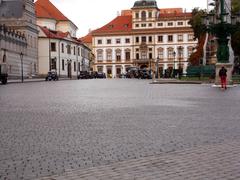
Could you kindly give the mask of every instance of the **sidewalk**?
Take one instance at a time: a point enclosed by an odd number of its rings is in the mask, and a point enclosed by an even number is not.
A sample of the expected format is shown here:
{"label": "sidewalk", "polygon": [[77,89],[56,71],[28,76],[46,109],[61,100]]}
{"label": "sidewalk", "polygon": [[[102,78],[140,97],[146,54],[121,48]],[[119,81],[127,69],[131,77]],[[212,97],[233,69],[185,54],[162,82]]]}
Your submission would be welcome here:
{"label": "sidewalk", "polygon": [[[41,82],[45,81],[45,78],[26,78],[28,79],[24,79],[23,83],[37,82]],[[8,84],[15,83],[22,83],[21,79],[8,79],[8,83],[7,81]],[[66,78],[59,78],[59,81],[66,80],[70,80],[72,79]],[[75,80],[74,78],[73,80]]]}
{"label": "sidewalk", "polygon": [[187,80],[172,79],[153,79],[153,81],[149,84],[201,84],[204,82],[200,81],[195,81],[189,80],[185,81]]}
{"label": "sidewalk", "polygon": [[229,179],[233,180],[240,179],[240,141],[234,141],[230,142],[225,142],[218,144],[205,145],[203,146],[176,152],[165,153],[158,155],[115,163],[104,166],[94,167],[86,169],[81,169],[67,172],[62,175],[57,175],[49,177],[41,178],[38,180],[113,180],[111,179],[118,180],[189,180],[225,180]]}

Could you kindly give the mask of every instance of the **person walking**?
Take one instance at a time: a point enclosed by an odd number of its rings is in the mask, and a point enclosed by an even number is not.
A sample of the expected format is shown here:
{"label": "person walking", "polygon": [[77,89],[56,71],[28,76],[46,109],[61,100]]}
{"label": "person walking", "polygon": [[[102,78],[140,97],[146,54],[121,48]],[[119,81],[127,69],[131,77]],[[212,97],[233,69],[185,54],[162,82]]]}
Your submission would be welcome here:
{"label": "person walking", "polygon": [[219,71],[219,75],[221,82],[221,88],[223,89],[227,89],[227,79],[226,81],[227,75],[227,70],[226,67],[225,69],[223,65],[222,67]]}

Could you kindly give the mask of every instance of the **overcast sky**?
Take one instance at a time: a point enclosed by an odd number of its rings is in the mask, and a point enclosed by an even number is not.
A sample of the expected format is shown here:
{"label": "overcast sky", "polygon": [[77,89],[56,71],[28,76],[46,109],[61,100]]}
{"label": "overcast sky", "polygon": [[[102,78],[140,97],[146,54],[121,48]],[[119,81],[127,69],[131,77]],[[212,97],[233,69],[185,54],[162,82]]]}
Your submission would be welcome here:
{"label": "overcast sky", "polygon": [[[77,34],[79,38],[80,37],[85,36],[89,31],[89,29],[93,30],[101,27],[112,20],[117,16],[117,12],[126,9],[130,9],[133,7],[135,0],[50,0],[59,10],[75,24],[77,25],[79,29]],[[158,8],[175,8],[179,7],[185,9],[190,12],[195,7],[206,8],[207,4],[207,0],[157,0]]]}

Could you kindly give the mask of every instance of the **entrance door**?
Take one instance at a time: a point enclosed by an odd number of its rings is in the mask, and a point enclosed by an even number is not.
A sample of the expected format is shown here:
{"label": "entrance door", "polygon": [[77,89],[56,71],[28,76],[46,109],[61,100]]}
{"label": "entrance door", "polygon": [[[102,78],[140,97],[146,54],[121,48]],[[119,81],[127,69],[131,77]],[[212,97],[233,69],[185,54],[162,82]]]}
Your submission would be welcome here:
{"label": "entrance door", "polygon": [[68,63],[67,71],[68,77],[68,78],[72,78],[71,67],[71,63]]}

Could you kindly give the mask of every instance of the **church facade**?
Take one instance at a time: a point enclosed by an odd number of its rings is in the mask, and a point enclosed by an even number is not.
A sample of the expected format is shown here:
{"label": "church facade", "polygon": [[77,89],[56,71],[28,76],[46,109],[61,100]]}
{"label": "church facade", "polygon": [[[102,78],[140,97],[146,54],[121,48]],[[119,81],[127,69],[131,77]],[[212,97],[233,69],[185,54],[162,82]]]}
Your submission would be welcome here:
{"label": "church facade", "polygon": [[131,10],[123,10],[122,13],[110,22],[102,27],[91,32],[92,36],[92,43],[93,51],[95,55],[94,70],[104,72],[110,77],[119,77],[121,74],[126,72],[129,67],[147,68],[156,72],[158,67],[159,74],[162,76],[167,73],[169,74],[176,70],[182,69],[185,73],[188,65],[188,59],[198,42],[194,40],[194,34],[192,28],[188,23],[191,17],[191,13],[184,12],[181,8],[159,9],[155,0],[137,0]]}
{"label": "church facade", "polygon": [[38,74],[38,38],[38,32],[36,24],[35,7],[33,0],[16,0],[12,1],[2,0],[0,2],[0,23],[2,28],[1,35],[0,54],[1,62],[7,63],[8,69],[8,73],[10,78],[18,78],[22,75],[22,71],[24,77],[31,77]]}

